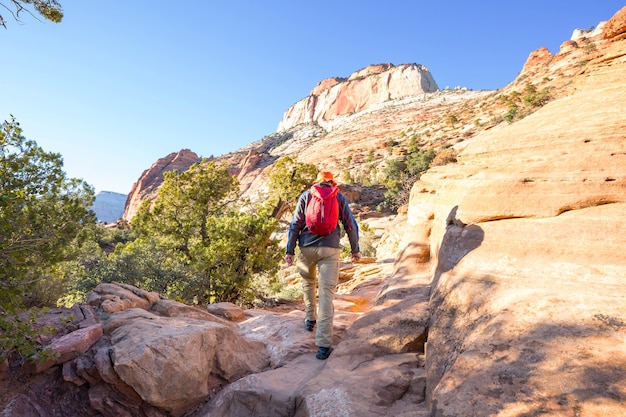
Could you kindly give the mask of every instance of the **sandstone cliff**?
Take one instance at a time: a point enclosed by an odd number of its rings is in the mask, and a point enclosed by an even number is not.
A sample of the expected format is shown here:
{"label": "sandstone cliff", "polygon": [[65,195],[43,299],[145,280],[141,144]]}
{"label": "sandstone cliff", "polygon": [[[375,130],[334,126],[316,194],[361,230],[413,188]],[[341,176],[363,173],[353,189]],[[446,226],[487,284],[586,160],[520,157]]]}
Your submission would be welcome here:
{"label": "sandstone cliff", "polygon": [[143,172],[138,180],[133,185],[130,192],[127,197],[124,212],[123,219],[127,221],[131,220],[137,212],[142,202],[146,200],[151,200],[155,198],[159,188],[163,181],[163,173],[169,171],[186,171],[192,164],[200,162],[201,158],[193,152],[187,149],[184,149],[177,152],[173,152],[166,156],[157,160],[151,167]]}
{"label": "sandstone cliff", "polygon": [[300,124],[316,122],[322,125],[326,122],[341,116],[362,111],[389,100],[393,100],[428,92],[435,92],[438,88],[436,82],[425,66],[416,64],[408,64],[396,66],[389,64],[382,64],[369,66],[354,73],[347,79],[332,78],[321,81],[311,92],[309,96],[299,101],[287,110],[278,126],[277,131],[283,131]]}
{"label": "sandstone cliff", "polygon": [[[595,50],[585,55],[589,63],[576,71],[569,95],[546,105],[543,109],[498,132],[486,132],[467,144],[459,156],[459,163],[431,169],[413,188],[404,245],[406,260],[412,264],[421,283],[431,282],[430,319],[426,360],[428,409],[436,416],[619,415],[626,413],[626,351],[622,348],[626,340],[626,261],[623,219],[626,215],[626,126],[624,85],[626,44],[619,37],[607,32],[594,40]],[[626,9],[621,10],[606,27],[620,26],[620,36],[626,29]],[[563,66],[556,58],[549,65]],[[425,260],[415,265],[410,258]]]}

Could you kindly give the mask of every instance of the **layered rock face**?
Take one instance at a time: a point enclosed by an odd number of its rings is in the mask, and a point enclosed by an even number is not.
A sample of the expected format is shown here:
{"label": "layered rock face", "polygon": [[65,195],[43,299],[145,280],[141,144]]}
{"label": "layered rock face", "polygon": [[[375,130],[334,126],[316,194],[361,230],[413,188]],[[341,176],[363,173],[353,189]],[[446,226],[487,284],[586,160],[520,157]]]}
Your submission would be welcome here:
{"label": "layered rock face", "polygon": [[316,122],[322,124],[340,116],[363,111],[377,104],[392,100],[438,90],[437,85],[433,77],[425,66],[416,64],[409,64],[394,66],[390,64],[369,66],[352,74],[348,79],[332,78],[321,81],[311,92],[309,96],[299,101],[287,110],[278,126],[277,131],[283,131],[300,124]]}
{"label": "layered rock face", "polygon": [[437,416],[622,415],[626,412],[626,246],[626,127],[626,96],[623,92],[626,69],[626,44],[620,35],[626,32],[625,8],[606,25],[621,28],[595,41],[601,53],[590,55],[588,65],[575,78],[571,95],[551,103],[530,116],[497,132],[486,132],[467,144],[459,156],[459,163],[431,169],[412,189],[404,248],[414,248],[403,255],[424,260],[413,267],[432,273],[430,305],[431,315],[426,353],[427,396],[431,413]]}
{"label": "layered rock face", "polygon": [[164,172],[176,170],[179,171],[185,171],[192,165],[201,161],[201,158],[196,154],[188,149],[184,149],[177,152],[171,153],[165,157],[159,159],[148,169],[143,172],[137,182],[133,184],[130,192],[127,197],[124,212],[123,219],[127,221],[131,221],[143,201],[153,199],[156,197],[159,188],[163,182],[163,176]]}

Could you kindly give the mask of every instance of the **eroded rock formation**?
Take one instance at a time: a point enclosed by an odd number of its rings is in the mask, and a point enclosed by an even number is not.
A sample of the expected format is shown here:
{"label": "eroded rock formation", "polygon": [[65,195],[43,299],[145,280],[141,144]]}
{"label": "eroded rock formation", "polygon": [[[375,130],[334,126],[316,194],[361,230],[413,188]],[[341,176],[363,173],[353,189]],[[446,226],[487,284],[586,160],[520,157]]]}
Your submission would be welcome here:
{"label": "eroded rock formation", "polygon": [[383,64],[369,66],[352,74],[348,79],[334,78],[323,80],[312,90],[309,96],[299,101],[287,110],[276,131],[283,131],[299,124],[316,122],[322,124],[343,115],[360,112],[385,101],[436,91],[438,87],[433,77],[425,66],[416,64],[407,64],[395,66],[391,64]]}
{"label": "eroded rock formation", "polygon": [[[572,95],[546,105],[541,110],[499,132],[487,132],[470,142],[460,154],[459,163],[429,170],[413,188],[409,210],[409,228],[404,246],[428,251],[430,260],[422,266],[432,274],[427,358],[427,396],[433,416],[524,415],[617,415],[626,413],[626,352],[620,348],[626,340],[626,259],[624,242],[626,207],[626,126],[624,85],[626,44],[608,35],[596,45],[602,52],[591,56],[587,68],[575,78]],[[613,19],[625,15],[626,8]]]}
{"label": "eroded rock formation", "polygon": [[183,149],[177,152],[173,152],[166,156],[157,160],[151,167],[143,172],[138,180],[133,185],[126,201],[123,218],[124,220],[129,221],[134,217],[143,201],[154,199],[160,186],[163,182],[163,173],[169,171],[185,171],[192,165],[201,161],[200,157],[189,149]]}

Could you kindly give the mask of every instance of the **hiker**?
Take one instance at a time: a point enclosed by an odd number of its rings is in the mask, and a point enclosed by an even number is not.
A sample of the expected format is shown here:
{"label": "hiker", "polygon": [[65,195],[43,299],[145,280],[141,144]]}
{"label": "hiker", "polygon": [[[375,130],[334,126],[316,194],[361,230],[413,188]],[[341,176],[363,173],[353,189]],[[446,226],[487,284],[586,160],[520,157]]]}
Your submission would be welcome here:
{"label": "hiker", "polygon": [[[357,223],[348,205],[347,199],[339,192],[331,172],[321,171],[318,175],[311,188],[300,195],[289,227],[288,240],[286,250],[285,261],[289,266],[293,265],[296,243],[300,249],[297,262],[297,268],[302,278],[303,296],[306,317],[303,325],[307,331],[312,331],[316,325],[315,343],[318,348],[316,355],[317,359],[326,360],[332,351],[331,344],[332,340],[334,308],[333,303],[335,289],[338,282],[340,253],[340,221],[348,236],[351,248],[351,261],[356,262],[361,259],[359,244],[359,231]],[[322,205],[316,197],[320,195],[330,197]],[[318,282],[319,309],[316,302],[316,278]]]}

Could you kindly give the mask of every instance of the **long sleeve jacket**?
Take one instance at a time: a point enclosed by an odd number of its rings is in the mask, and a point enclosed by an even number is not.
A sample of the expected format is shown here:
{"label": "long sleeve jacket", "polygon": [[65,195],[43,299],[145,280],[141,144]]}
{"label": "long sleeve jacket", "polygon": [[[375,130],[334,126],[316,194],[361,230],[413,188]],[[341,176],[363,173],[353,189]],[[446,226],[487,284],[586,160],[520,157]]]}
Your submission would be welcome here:
{"label": "long sleeve jacket", "polygon": [[289,227],[288,238],[286,253],[293,255],[297,243],[300,247],[315,246],[323,246],[327,247],[340,248],[340,244],[341,232],[339,224],[341,223],[348,236],[351,248],[351,253],[359,253],[359,229],[355,218],[350,209],[346,198],[340,193],[337,194],[339,205],[339,221],[336,229],[328,235],[322,236],[314,234],[307,229],[305,220],[306,206],[310,198],[310,189],[300,195]]}

